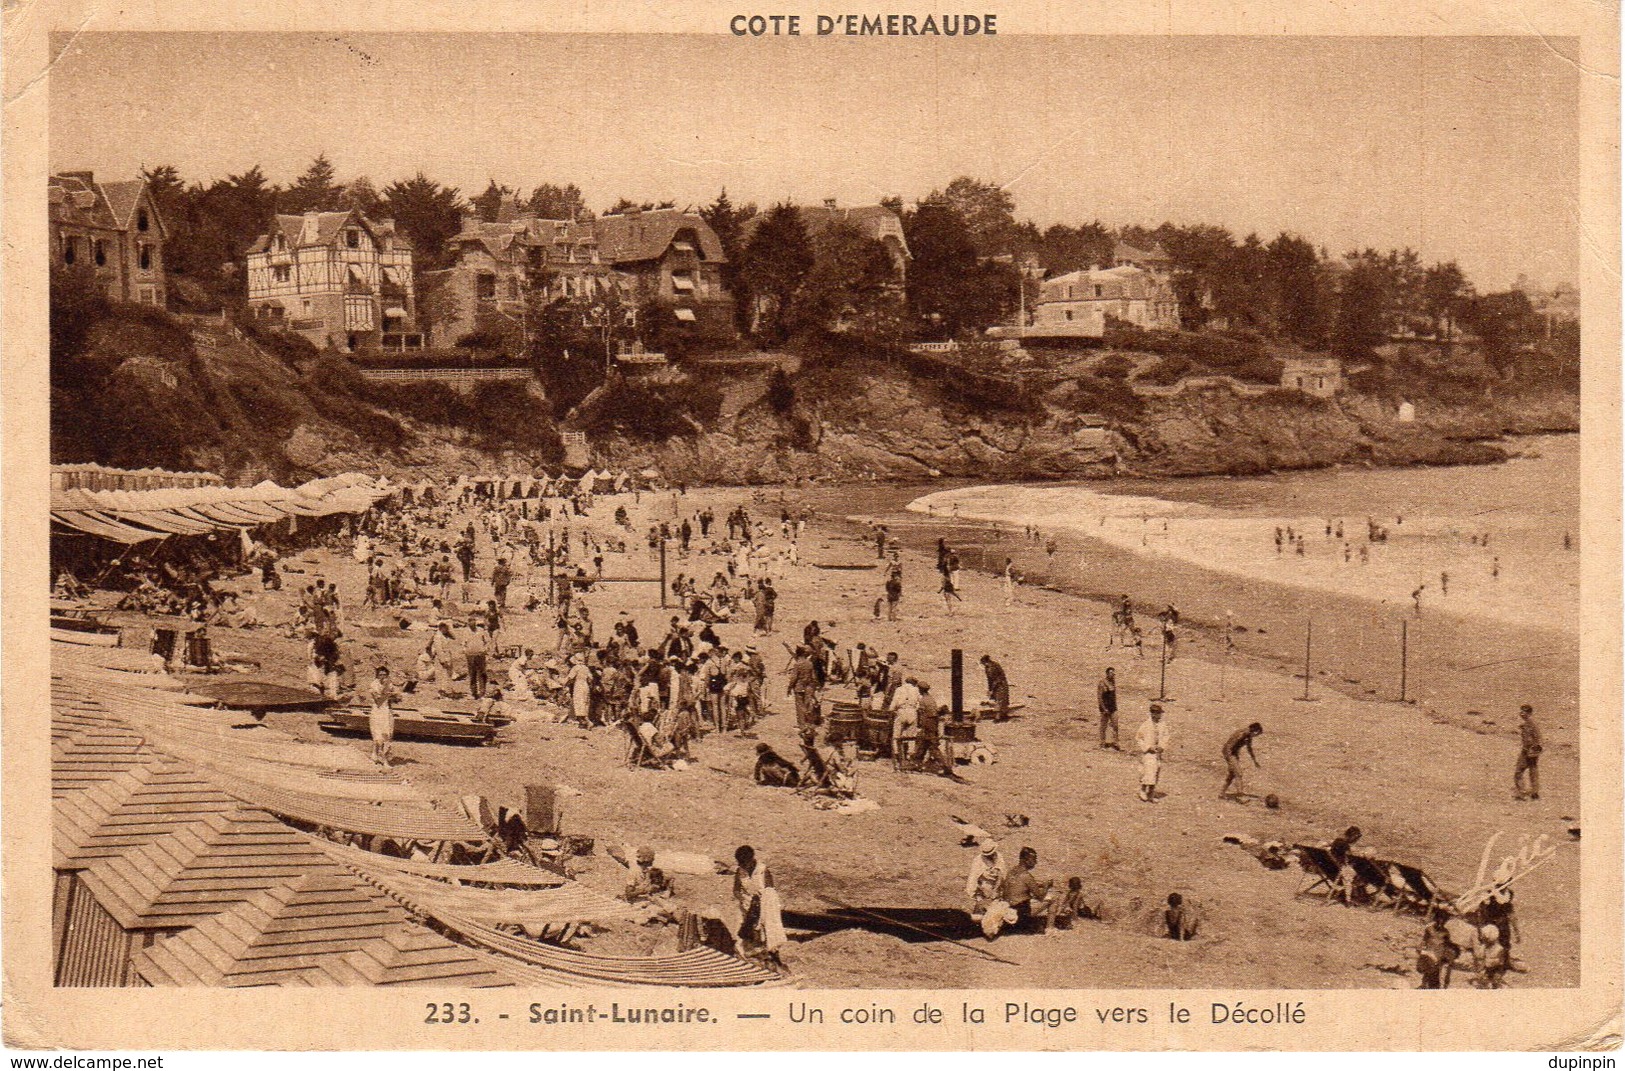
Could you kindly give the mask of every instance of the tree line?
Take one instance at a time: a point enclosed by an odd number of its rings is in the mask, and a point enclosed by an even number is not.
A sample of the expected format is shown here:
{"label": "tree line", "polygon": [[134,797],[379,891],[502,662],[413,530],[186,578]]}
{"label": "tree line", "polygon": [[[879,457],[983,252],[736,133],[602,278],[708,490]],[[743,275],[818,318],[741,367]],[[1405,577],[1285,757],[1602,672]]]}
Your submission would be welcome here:
{"label": "tree line", "polygon": [[[909,250],[905,286],[899,287],[885,246],[858,228],[838,222],[811,230],[793,205],[734,205],[725,190],[698,211],[717,233],[727,258],[723,280],[736,300],[739,329],[768,343],[783,344],[799,337],[839,334],[885,346],[918,339],[965,338],[1014,319],[1025,289],[1028,307],[1037,295],[1037,277],[1111,264],[1116,242],[1167,252],[1183,328],[1240,331],[1352,357],[1367,357],[1395,335],[1452,341],[1464,330],[1481,343],[1492,363],[1506,367],[1542,326],[1523,292],[1478,293],[1455,261],[1425,263],[1416,250],[1353,249],[1336,256],[1302,235],[1283,232],[1268,240],[1209,224],[1110,227],[1100,221],[1039,227],[1017,217],[1014,196],[994,183],[961,176],[909,205],[893,199]],[[364,176],[341,182],[327,157],[319,156],[290,185],[277,186],[257,167],[209,183],[185,182],[174,166],[155,166],[144,173],[171,232],[165,255],[170,270],[194,286],[178,288],[225,304],[240,298],[241,269],[247,250],[277,214],[356,209],[370,217],[390,217],[413,244],[420,272],[448,266],[448,242],[460,230],[465,212],[494,221],[505,206],[553,219],[593,216],[576,184],[539,183],[527,194],[493,180],[472,198],[421,173],[380,186]],[[672,202],[634,202],[622,197],[608,211],[673,207]]]}

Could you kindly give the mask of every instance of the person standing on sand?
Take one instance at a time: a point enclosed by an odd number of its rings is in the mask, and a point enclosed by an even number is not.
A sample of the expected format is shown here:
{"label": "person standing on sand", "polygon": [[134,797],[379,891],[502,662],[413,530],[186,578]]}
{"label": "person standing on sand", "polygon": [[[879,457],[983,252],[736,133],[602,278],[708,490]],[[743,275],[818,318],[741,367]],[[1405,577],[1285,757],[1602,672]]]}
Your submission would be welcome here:
{"label": "person standing on sand", "polygon": [[989,699],[995,711],[995,721],[1002,722],[1009,720],[1010,698],[1010,687],[1006,673],[1001,664],[985,653],[980,659],[985,672]]}
{"label": "person standing on sand", "polygon": [[1153,702],[1150,706],[1148,717],[1138,730],[1136,738],[1136,751],[1141,755],[1141,764],[1139,798],[1143,802],[1154,803],[1156,799],[1155,789],[1159,778],[1164,755],[1170,740],[1169,730],[1163,719],[1163,707]]}
{"label": "person standing on sand", "polygon": [[[1240,751],[1245,748],[1256,768],[1260,768],[1253,746],[1254,739],[1263,733],[1261,723],[1253,722],[1249,726],[1234,733],[1226,742],[1222,750],[1222,756],[1227,768],[1227,775],[1219,795],[1221,799],[1227,798],[1244,799],[1246,795],[1243,768],[1240,762]],[[1236,791],[1231,792],[1232,783]]]}
{"label": "person standing on sand", "polygon": [[1016,593],[1017,575],[1011,558],[1007,557],[1002,574],[1005,591],[1005,600],[1007,605],[1014,605],[1016,601]]}
{"label": "person standing on sand", "polygon": [[[1113,667],[1107,667],[1103,679],[1097,684],[1097,700],[1099,715],[1099,745],[1101,749],[1120,750],[1119,741],[1117,686]],[[1110,730],[1110,742],[1106,739]]]}
{"label": "person standing on sand", "polygon": [[1449,915],[1443,907],[1436,907],[1431,910],[1417,947],[1417,970],[1421,979],[1420,989],[1448,989],[1453,965],[1460,951],[1450,936],[1446,925]]}
{"label": "person standing on sand", "polygon": [[[1534,712],[1531,705],[1525,703],[1520,709],[1520,750],[1514,773],[1514,792],[1516,800],[1540,799],[1539,787],[1538,762],[1543,749],[1542,736],[1533,716]],[[1528,777],[1528,790],[1523,786],[1526,772]]]}
{"label": "person standing on sand", "polygon": [[397,694],[389,678],[390,671],[387,666],[381,665],[375,669],[375,677],[369,688],[370,707],[368,717],[369,732],[373,746],[372,760],[386,767],[391,765],[391,754],[395,723],[393,704]]}
{"label": "person standing on sand", "polygon": [[512,580],[513,573],[506,557],[499,557],[492,571],[491,580],[495,602],[499,609],[505,609],[508,590]]}
{"label": "person standing on sand", "polygon": [[886,546],[889,536],[888,525],[883,524],[878,526],[875,537],[877,554],[877,559],[884,560],[886,553]]}
{"label": "person standing on sand", "polygon": [[818,696],[819,684],[809,649],[804,644],[795,648],[793,661],[789,671],[786,694],[793,699],[797,728],[802,740],[809,746],[813,744],[820,719],[818,709]]}
{"label": "person standing on sand", "polygon": [[1411,596],[1414,606],[1414,615],[1420,617],[1422,597],[1426,585],[1424,584],[1413,590]]}
{"label": "person standing on sand", "polygon": [[885,594],[887,621],[898,621],[898,608],[903,592],[901,565],[894,563],[888,574],[885,584]]}

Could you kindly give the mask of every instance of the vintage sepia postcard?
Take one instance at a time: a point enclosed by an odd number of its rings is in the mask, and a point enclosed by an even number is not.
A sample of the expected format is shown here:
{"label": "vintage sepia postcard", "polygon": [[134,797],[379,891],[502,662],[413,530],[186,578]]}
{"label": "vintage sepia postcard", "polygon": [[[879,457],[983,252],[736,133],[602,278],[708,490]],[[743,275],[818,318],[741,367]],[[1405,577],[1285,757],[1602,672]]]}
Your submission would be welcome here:
{"label": "vintage sepia postcard", "polygon": [[4,1042],[15,1049],[1592,1050],[1618,1047],[1621,1003],[1619,32],[1617,7],[1577,1],[1238,7],[1210,2],[753,8],[743,4],[114,4],[17,0],[4,9]]}

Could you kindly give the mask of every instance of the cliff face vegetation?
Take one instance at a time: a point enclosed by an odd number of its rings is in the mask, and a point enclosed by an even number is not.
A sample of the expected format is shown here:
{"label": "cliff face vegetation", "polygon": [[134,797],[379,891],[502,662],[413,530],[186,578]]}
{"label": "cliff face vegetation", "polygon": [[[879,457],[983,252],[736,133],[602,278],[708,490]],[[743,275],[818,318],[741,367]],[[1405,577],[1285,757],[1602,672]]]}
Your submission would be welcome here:
{"label": "cliff face vegetation", "polygon": [[774,482],[796,477],[913,479],[938,475],[995,479],[1081,478],[1119,474],[1154,475],[1243,474],[1341,464],[1448,464],[1496,461],[1503,453],[1487,440],[1505,434],[1578,429],[1578,395],[1556,387],[1536,388],[1454,404],[1418,403],[1415,422],[1401,423],[1397,405],[1381,397],[1351,393],[1326,401],[1282,389],[1244,396],[1222,387],[1192,389],[1176,395],[1135,398],[1134,412],[1113,416],[1079,412],[1069,386],[1063,384],[1037,396],[1028,408],[990,413],[969,410],[906,372],[876,364],[835,376],[797,377],[795,403],[778,412],[768,401],[765,376],[756,397],[736,383],[731,401],[706,433],[649,444],[616,435],[594,441],[596,455],[611,466],[656,467],[670,478],[696,483]]}
{"label": "cliff face vegetation", "polygon": [[342,356],[321,352],[295,336],[244,329],[215,317],[179,316],[141,306],[109,304],[92,296],[63,301],[58,295],[86,294],[86,290],[53,287],[51,370],[51,459],[57,463],[91,461],[118,466],[211,470],[234,479],[244,475],[291,482],[350,470],[390,473],[443,472],[558,462],[563,453],[549,407],[538,389],[521,384],[491,383],[465,394],[436,383],[399,385],[370,383]]}
{"label": "cliff face vegetation", "polygon": [[[1512,379],[1474,367],[1466,357],[1435,367],[1405,352],[1352,376],[1350,388],[1333,401],[1261,386],[1191,385],[1172,393],[1136,389],[1135,373],[1161,367],[1157,355],[1096,349],[1072,364],[1051,358],[1032,368],[985,370],[896,353],[885,360],[865,353],[784,355],[612,383],[571,413],[565,423],[588,432],[595,465],[658,469],[670,479],[698,483],[757,483],[797,478],[856,479],[949,476],[1000,480],[1142,475],[1240,474],[1338,464],[1466,463],[1495,460],[1501,452],[1488,440],[1505,433],[1578,429],[1578,384],[1568,374]],[[202,318],[94,302],[53,309],[52,460],[201,469],[291,481],[355,468],[412,478],[481,469],[556,467],[563,457],[555,411],[536,385],[491,382],[464,394],[438,383],[389,385],[367,382],[347,360],[291,338]],[[1415,421],[1398,420],[1401,399],[1415,403]]]}

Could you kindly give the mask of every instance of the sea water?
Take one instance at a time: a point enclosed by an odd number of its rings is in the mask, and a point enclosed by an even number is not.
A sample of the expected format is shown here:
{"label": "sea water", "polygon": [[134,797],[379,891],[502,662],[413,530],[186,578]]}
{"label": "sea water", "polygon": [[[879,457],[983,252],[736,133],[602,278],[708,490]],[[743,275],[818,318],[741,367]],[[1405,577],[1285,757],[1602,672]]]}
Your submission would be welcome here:
{"label": "sea water", "polygon": [[[1510,444],[1516,455],[1505,462],[1486,466],[1327,469],[1257,477],[972,486],[935,492],[912,501],[909,510],[945,518],[1037,527],[1042,535],[1082,535],[1140,555],[1169,557],[1200,568],[1310,591],[1336,592],[1393,608],[1413,609],[1418,591],[1423,609],[1572,634],[1578,633],[1580,458],[1579,435],[1522,436]],[[1285,535],[1302,536],[1303,555]],[[1367,537],[1374,525],[1384,536],[1374,541]],[[1276,529],[1284,536],[1278,551]]]}

